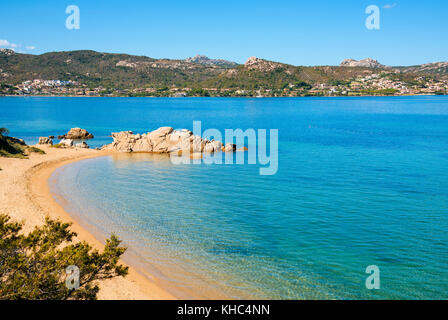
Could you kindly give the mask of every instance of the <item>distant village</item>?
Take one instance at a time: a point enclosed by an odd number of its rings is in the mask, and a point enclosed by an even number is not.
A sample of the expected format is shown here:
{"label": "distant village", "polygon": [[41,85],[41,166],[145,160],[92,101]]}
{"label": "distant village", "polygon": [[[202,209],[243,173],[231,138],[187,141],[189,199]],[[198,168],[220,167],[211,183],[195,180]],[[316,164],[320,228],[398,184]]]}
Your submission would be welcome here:
{"label": "distant village", "polygon": [[334,81],[330,83],[319,83],[309,84],[305,82],[291,83],[280,89],[262,88],[255,90],[209,88],[164,87],[158,88],[146,87],[129,89],[96,87],[92,88],[76,81],[49,80],[37,79],[25,81],[18,85],[1,85],[0,94],[5,95],[61,96],[122,97],[179,97],[202,96],[225,97],[288,97],[311,96],[366,96],[377,95],[381,96],[424,95],[446,95],[448,91],[448,80],[437,80],[423,76],[415,79],[412,84],[399,80],[393,79],[394,72],[382,71],[353,79],[349,81]]}

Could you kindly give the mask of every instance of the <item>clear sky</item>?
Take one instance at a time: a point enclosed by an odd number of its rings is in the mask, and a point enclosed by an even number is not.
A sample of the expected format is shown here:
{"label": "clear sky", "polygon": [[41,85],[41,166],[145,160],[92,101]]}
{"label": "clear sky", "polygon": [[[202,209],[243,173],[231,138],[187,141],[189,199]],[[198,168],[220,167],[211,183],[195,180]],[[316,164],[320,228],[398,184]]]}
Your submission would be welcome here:
{"label": "clear sky", "polygon": [[[251,56],[298,65],[336,65],[346,58],[360,59],[370,57],[388,65],[411,65],[439,61],[448,61],[448,0],[342,0],[338,1],[324,0],[291,1],[281,0],[238,0],[215,1],[141,0],[116,1],[112,0],[9,0],[1,0],[0,5],[0,47],[13,48],[17,51],[38,54],[53,51],[88,49],[105,52],[137,54],[158,58],[184,58],[198,54],[203,54],[213,58],[222,58],[242,63]],[[364,12],[369,4],[380,7],[380,30],[368,30],[364,24],[368,15]],[[80,30],[68,30],[64,24],[68,16],[65,12],[67,5],[77,5],[80,10]]]}

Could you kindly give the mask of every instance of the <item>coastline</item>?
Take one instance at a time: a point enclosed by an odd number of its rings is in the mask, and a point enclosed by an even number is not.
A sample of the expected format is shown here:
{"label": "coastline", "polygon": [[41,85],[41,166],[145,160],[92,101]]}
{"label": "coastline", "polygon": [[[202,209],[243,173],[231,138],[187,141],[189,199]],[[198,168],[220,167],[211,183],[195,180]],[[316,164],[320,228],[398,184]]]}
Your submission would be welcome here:
{"label": "coastline", "polygon": [[[61,205],[57,203],[50,191],[48,181],[54,170],[64,165],[81,160],[110,155],[114,152],[88,149],[58,149],[40,145],[38,146],[47,153],[45,155],[31,153],[29,159],[0,158],[0,179],[2,183],[0,187],[0,212],[9,215],[15,221],[22,221],[24,225],[23,232],[29,232],[36,226],[43,224],[46,217],[72,223],[71,230],[77,233],[76,241],[87,241],[93,248],[101,250],[104,245],[67,213]],[[174,296],[164,290],[159,286],[155,277],[146,277],[139,273],[136,269],[121,261],[125,265],[129,266],[129,274],[124,278],[120,277],[106,280],[99,282],[100,291],[97,297],[101,300],[156,300],[160,299],[165,300],[177,299]]]}
{"label": "coastline", "polygon": [[0,97],[30,97],[34,98],[37,97],[50,98],[54,97],[65,98],[170,98],[174,99],[203,98],[245,98],[249,99],[262,98],[351,98],[374,97],[409,97],[432,96],[447,96],[448,94],[441,94],[443,95],[428,93],[422,93],[420,94],[411,94],[389,95],[380,95],[382,94],[374,95],[321,95],[299,96],[201,96],[181,97],[165,96],[167,97],[149,96],[143,96],[139,97],[133,96],[105,96],[69,95],[0,95]]}

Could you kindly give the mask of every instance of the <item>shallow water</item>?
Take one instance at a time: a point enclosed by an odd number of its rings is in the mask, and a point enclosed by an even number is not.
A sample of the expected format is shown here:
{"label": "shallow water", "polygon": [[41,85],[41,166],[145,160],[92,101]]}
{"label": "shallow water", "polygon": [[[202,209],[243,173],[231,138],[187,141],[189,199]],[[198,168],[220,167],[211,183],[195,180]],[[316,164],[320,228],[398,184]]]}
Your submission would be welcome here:
{"label": "shallow water", "polygon": [[[131,250],[128,257],[163,280],[164,285],[182,297],[282,298],[291,299],[327,298],[358,299],[445,299],[448,288],[448,250],[446,246],[448,221],[448,97],[391,97],[381,98],[218,99],[52,98],[0,98],[0,124],[11,129],[11,134],[35,143],[39,135],[58,135],[77,125],[94,133],[96,138],[88,143],[97,146],[110,141],[109,132],[123,130],[145,132],[164,125],[192,129],[192,120],[201,120],[203,128],[279,129],[279,170],[275,176],[259,176],[259,165],[174,165],[166,158],[143,154],[112,156],[86,160],[60,168],[52,177],[52,190],[68,202],[65,207],[94,232],[105,236],[115,231]],[[381,290],[367,290],[365,268],[376,264],[381,270]]]}

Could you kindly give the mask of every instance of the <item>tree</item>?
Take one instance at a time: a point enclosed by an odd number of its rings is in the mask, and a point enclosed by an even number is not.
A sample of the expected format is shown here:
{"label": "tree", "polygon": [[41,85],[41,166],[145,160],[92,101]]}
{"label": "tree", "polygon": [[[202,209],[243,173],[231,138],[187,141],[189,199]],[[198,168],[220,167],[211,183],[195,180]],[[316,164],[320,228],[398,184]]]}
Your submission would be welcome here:
{"label": "tree", "polygon": [[311,89],[312,87],[309,83],[302,81],[298,81],[300,82],[296,82],[295,85],[295,86],[299,88],[303,88],[307,90]]}
{"label": "tree", "polygon": [[6,135],[10,134],[9,133],[9,129],[5,128],[0,128],[0,137]]}
{"label": "tree", "polygon": [[[121,241],[113,235],[107,241],[103,253],[93,249],[87,242],[71,243],[77,234],[69,230],[70,224],[57,221],[47,218],[44,225],[36,228],[30,233],[26,235],[20,232],[23,224],[10,222],[10,218],[6,215],[0,215],[0,300],[15,300],[19,299],[36,300],[96,300],[99,289],[98,281],[128,274],[128,267],[119,264],[119,259],[126,249],[120,246]],[[66,285],[67,276],[66,268],[70,266],[75,266],[80,269],[78,290]]]}

